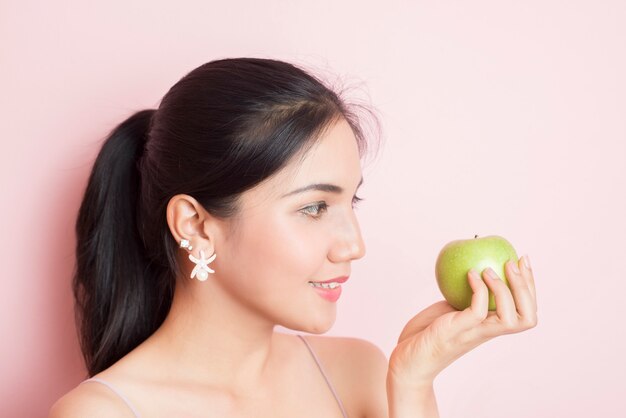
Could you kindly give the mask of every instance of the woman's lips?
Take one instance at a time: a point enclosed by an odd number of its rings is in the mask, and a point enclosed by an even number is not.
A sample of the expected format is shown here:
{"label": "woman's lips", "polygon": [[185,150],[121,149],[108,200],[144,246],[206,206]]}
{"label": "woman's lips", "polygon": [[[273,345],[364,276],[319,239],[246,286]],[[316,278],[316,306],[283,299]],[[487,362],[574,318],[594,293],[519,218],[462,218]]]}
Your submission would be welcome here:
{"label": "woman's lips", "polygon": [[331,302],[336,302],[339,298],[341,294],[342,290],[341,286],[340,285],[332,289],[328,288],[314,287],[313,288],[318,294],[318,295],[327,300]]}
{"label": "woman's lips", "polygon": [[342,283],[346,282],[348,280],[349,276],[341,276],[336,278],[323,281],[312,281],[315,283],[332,283],[330,282]]}

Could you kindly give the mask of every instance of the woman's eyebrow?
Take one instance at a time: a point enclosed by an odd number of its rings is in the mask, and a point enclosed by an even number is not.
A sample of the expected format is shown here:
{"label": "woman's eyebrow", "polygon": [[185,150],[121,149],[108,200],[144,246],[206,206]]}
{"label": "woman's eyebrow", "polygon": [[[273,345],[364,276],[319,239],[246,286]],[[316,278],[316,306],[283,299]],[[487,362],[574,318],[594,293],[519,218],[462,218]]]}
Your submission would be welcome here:
{"label": "woman's eyebrow", "polygon": [[[312,184],[299,188],[281,196],[281,198],[287,197],[292,195],[301,193],[312,190],[328,192],[339,194],[343,193],[344,189],[341,187],[336,185],[323,183]],[[363,183],[363,176],[361,179],[357,187],[357,190]]]}

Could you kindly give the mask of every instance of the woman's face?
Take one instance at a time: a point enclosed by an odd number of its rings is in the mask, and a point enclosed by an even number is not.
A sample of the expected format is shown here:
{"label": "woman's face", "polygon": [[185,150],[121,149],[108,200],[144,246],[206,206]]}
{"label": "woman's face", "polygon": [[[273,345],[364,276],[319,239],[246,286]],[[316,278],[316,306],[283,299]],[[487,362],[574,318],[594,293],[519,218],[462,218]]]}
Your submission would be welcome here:
{"label": "woman's face", "polygon": [[[365,247],[353,206],[357,188],[363,179],[356,139],[348,123],[342,119],[338,123],[329,128],[318,144],[312,148],[302,163],[298,159],[275,176],[242,195],[242,212],[233,235],[216,244],[217,257],[212,266],[218,273],[218,284],[226,292],[255,312],[282,326],[312,333],[323,333],[331,327],[335,320],[336,304],[322,297],[308,281],[323,281],[341,276],[350,276],[351,261],[365,256]],[[314,188],[300,192],[294,191],[314,184],[335,185],[336,192]],[[349,280],[341,287],[350,288]]]}

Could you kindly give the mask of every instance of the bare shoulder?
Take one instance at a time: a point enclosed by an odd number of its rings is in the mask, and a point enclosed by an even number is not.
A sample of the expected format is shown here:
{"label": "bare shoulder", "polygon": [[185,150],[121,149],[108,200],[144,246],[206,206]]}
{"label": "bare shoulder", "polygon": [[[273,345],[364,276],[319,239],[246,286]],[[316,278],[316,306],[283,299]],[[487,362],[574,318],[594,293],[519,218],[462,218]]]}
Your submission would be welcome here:
{"label": "bare shoulder", "polygon": [[368,418],[373,417],[379,418],[388,416],[388,408],[386,388],[386,379],[388,367],[388,360],[385,354],[378,346],[371,342],[360,338],[311,335],[305,336],[328,369],[337,385],[343,387],[344,399],[359,399],[360,417]]}
{"label": "bare shoulder", "polygon": [[80,384],[57,400],[52,406],[49,411],[48,418],[82,418],[86,417],[97,418],[133,418],[134,416],[131,410],[108,388],[102,384],[89,382],[84,384]]}
{"label": "bare shoulder", "polygon": [[341,337],[313,335],[305,335],[307,339],[316,350],[316,352],[321,352],[326,353],[332,356],[341,356],[351,364],[358,363],[364,363],[370,368],[383,365],[386,374],[388,361],[382,350],[375,344],[367,340],[354,337]]}

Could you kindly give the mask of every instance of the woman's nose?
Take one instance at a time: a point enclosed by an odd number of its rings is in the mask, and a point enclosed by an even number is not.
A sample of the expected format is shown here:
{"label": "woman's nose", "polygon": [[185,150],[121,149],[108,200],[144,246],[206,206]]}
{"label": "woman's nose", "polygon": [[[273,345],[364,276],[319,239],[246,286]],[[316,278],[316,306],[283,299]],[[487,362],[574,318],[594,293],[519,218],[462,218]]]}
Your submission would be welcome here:
{"label": "woman's nose", "polygon": [[354,213],[351,213],[350,221],[341,227],[336,229],[337,239],[332,251],[332,257],[334,262],[341,261],[348,261],[361,258],[366,254],[366,249],[358,221]]}

